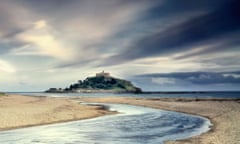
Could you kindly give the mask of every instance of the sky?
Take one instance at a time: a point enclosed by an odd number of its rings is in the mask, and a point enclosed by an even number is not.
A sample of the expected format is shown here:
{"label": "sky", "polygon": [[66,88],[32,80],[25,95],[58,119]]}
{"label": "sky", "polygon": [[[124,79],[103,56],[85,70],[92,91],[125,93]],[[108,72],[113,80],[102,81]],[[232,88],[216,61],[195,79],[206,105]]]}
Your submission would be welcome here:
{"label": "sky", "polygon": [[147,91],[200,91],[209,90],[213,91],[226,90],[239,90],[240,84],[240,0],[234,0],[122,0],[0,0],[0,91],[42,91],[52,87],[60,87],[64,88],[69,85],[103,70],[110,72],[112,76],[130,80],[137,86]]}

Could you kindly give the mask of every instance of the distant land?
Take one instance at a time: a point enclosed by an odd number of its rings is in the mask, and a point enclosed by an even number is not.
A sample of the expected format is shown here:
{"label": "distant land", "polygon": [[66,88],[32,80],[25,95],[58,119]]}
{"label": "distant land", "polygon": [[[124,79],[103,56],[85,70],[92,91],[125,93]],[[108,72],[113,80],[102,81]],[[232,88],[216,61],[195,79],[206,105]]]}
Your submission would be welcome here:
{"label": "distant land", "polygon": [[51,93],[142,93],[142,90],[139,88],[135,86],[129,81],[122,79],[116,78],[111,76],[110,73],[107,73],[103,71],[99,73],[96,73],[96,76],[92,77],[87,77],[84,81],[80,80],[76,83],[72,84],[69,86],[63,89],[64,88],[50,88],[46,91],[44,92]]}
{"label": "distant land", "polygon": [[0,96],[4,96],[5,94],[6,93],[0,92]]}

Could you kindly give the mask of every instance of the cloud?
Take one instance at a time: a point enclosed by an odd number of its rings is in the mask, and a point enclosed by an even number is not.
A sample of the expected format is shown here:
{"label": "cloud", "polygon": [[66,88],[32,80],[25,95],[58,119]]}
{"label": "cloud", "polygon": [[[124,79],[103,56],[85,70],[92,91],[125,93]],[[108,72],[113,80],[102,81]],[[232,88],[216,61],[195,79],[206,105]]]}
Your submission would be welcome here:
{"label": "cloud", "polygon": [[[240,34],[240,11],[239,13],[240,2],[237,0],[233,0],[221,6],[210,11],[206,11],[204,14],[200,14],[196,16],[190,18],[183,22],[174,25],[164,30],[151,34],[149,34],[135,41],[132,45],[127,48],[121,53],[110,57],[105,61],[104,65],[111,65],[130,61],[146,57],[150,57],[166,55],[175,54],[179,52],[187,51],[195,48],[196,47],[203,47],[206,45],[211,46],[206,49],[199,52],[205,54],[211,52],[215,52],[221,50],[226,50],[226,47],[230,48],[239,46],[239,41],[237,38]],[[198,52],[188,56],[196,55],[199,54]]]}
{"label": "cloud", "polygon": [[74,55],[74,52],[70,50],[72,49],[64,46],[64,41],[53,34],[51,27],[47,27],[45,21],[36,21],[38,22],[34,23],[33,28],[27,30],[23,32],[16,35],[15,38],[17,40],[26,43],[26,45],[16,48],[11,51],[12,54],[21,55],[32,55],[49,56],[61,59],[66,60],[70,58]]}
{"label": "cloud", "polygon": [[152,82],[158,84],[162,85],[171,84],[175,84],[175,80],[171,78],[152,78]]}
{"label": "cloud", "polygon": [[47,26],[47,22],[44,20],[40,20],[34,23],[34,27],[35,29],[39,29],[43,28]]}
{"label": "cloud", "polygon": [[[239,2],[231,0],[203,0],[199,1],[183,0],[180,2],[177,0],[162,0],[156,1],[140,0],[136,1],[132,0],[53,0],[21,0],[15,1],[1,0],[0,5],[0,50],[1,62],[1,71],[5,71],[3,80],[13,84],[20,75],[28,77],[18,81],[28,81],[38,89],[41,87],[48,87],[49,83],[59,85],[67,81],[68,82],[79,77],[82,78],[103,69],[114,73],[118,76],[128,78],[132,75],[146,73],[170,72],[193,71],[211,71],[213,72],[226,70],[231,71],[239,70],[239,18],[239,10],[238,12]],[[179,79],[167,77],[160,77],[155,79],[149,78],[148,82],[154,82],[162,85],[176,85],[180,83]],[[228,74],[223,76],[238,78],[237,74]],[[201,83],[196,80],[188,80],[188,83]],[[202,75],[195,79],[208,79]],[[26,87],[32,89],[31,85],[22,86],[21,88]],[[11,73],[17,70],[18,74]],[[232,6],[231,2],[236,2]]]}
{"label": "cloud", "polygon": [[200,85],[213,84],[240,84],[240,81],[239,72],[178,72],[174,73],[164,73],[146,74],[136,76],[138,77],[148,77],[156,79],[163,79],[164,82],[165,80],[166,79],[171,79],[183,81],[188,82],[194,84]]}
{"label": "cloud", "polygon": [[[20,0],[15,2],[4,1],[0,3],[4,6],[0,15],[1,19],[5,18],[7,22],[1,21],[0,26],[1,38],[0,42],[4,47],[0,47],[0,52],[12,55],[25,56],[34,56],[51,57],[59,59],[59,68],[63,65],[72,67],[74,65],[82,65],[86,62],[94,63],[102,59],[106,53],[111,48],[106,48],[105,45],[115,45],[113,41],[118,33],[126,29],[128,24],[132,23],[140,17],[142,13],[153,6],[155,2],[154,3],[150,3],[144,0],[141,0],[137,2],[121,0],[122,1],[115,0],[111,1],[107,0],[95,1],[61,1],[57,0],[49,1],[38,1]],[[24,15],[23,20],[14,14],[17,13]],[[111,47],[112,51],[118,51],[120,47]],[[10,8],[14,12],[9,11]],[[7,25],[8,22],[12,25]]]}
{"label": "cloud", "polygon": [[2,60],[0,60],[0,72],[3,71],[3,72],[12,73],[16,72],[16,68],[15,70],[14,66],[12,66],[9,62]]}
{"label": "cloud", "polygon": [[11,38],[8,43],[6,43],[8,47],[4,48],[8,50],[7,54],[9,55],[26,56],[34,56],[51,57],[56,58],[60,60],[68,60],[74,57],[75,53],[73,49],[69,48],[65,45],[64,40],[56,34],[54,28],[47,24],[48,23],[44,20],[39,20],[29,24],[29,27],[23,31],[17,33],[12,37]]}
{"label": "cloud", "polygon": [[[184,59],[199,56],[211,54],[217,53],[220,55],[221,52],[236,52],[238,53],[238,49],[239,49],[240,42],[238,39],[239,34],[234,34],[230,35],[226,35],[225,38],[218,38],[222,40],[217,40],[211,41],[203,45],[199,45],[193,46],[195,47],[191,49],[182,54],[180,52],[180,54],[175,56],[174,59]],[[227,51],[226,50],[226,48],[228,48]]]}

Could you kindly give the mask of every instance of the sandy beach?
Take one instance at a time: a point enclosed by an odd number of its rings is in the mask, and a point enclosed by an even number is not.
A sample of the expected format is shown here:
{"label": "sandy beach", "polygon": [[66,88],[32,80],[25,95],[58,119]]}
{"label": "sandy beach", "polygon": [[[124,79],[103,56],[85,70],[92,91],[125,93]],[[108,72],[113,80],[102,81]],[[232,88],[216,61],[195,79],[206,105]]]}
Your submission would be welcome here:
{"label": "sandy beach", "polygon": [[65,98],[38,97],[22,96],[16,95],[10,95],[6,96],[0,96],[0,130],[4,130],[17,128],[33,126],[40,125],[55,123],[78,120],[96,117],[101,116],[107,114],[111,114],[114,112],[109,112],[103,109],[99,106],[94,106],[80,105],[78,101]]}
{"label": "sandy beach", "polygon": [[88,106],[79,104],[80,101],[89,102],[119,103],[136,105],[149,107],[166,110],[176,111],[203,116],[209,118],[213,124],[212,129],[206,133],[189,139],[177,141],[166,142],[166,144],[240,144],[240,126],[239,128],[240,120],[240,100],[215,100],[211,99],[207,100],[195,99],[157,99],[135,98],[118,97],[92,98],[62,98],[40,97],[36,97],[13,95],[0,97],[0,130],[10,129],[30,126],[39,125],[62,122],[91,118],[108,114],[113,114],[113,112],[109,112],[98,106]]}

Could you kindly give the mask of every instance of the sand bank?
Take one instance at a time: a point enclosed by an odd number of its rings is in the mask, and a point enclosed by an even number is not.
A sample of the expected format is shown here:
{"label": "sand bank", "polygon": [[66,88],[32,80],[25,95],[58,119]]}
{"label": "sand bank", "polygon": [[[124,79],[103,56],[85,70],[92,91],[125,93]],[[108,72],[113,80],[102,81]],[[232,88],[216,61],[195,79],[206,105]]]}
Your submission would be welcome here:
{"label": "sand bank", "polygon": [[61,98],[39,97],[34,97],[14,95],[7,96],[0,96],[0,130],[4,130],[9,129],[24,127],[39,125],[54,123],[86,119],[113,113],[114,112],[109,112],[103,109],[99,106],[94,106],[80,105],[78,101],[65,98]]}
{"label": "sand bank", "polygon": [[168,144],[240,144],[240,126],[239,128],[240,122],[240,100],[223,100],[225,99],[219,100],[213,99],[205,100],[197,99],[199,100],[193,99],[153,99],[135,98],[109,97],[107,98],[81,98],[81,100],[89,102],[117,103],[130,104],[144,106],[161,109],[181,112],[199,115],[209,118],[213,124],[212,129],[208,132],[199,136],[193,137],[194,138],[179,141],[165,142]]}

